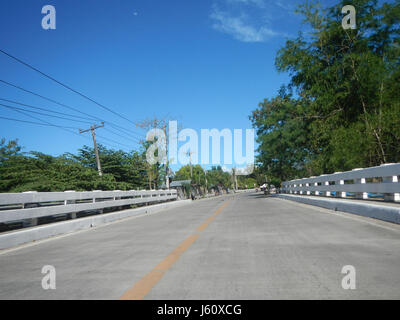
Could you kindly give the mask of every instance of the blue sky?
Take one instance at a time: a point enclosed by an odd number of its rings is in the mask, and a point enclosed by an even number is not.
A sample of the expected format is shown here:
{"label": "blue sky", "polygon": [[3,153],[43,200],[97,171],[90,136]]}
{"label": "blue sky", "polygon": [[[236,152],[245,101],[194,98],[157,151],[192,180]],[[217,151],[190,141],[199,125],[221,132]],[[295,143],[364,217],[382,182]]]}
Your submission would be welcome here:
{"label": "blue sky", "polygon": [[[285,39],[295,37],[301,28],[301,18],[293,13],[297,1],[269,0],[150,0],[142,1],[114,0],[51,1],[1,0],[0,5],[0,29],[1,49],[6,51],[121,114],[135,122],[151,117],[167,117],[177,120],[183,128],[202,129],[241,129],[252,128],[248,116],[264,98],[274,96],[281,85],[288,82],[288,75],[276,73],[274,62],[276,51],[285,44]],[[0,54],[1,79],[73,107],[87,113],[137,132],[135,137],[144,136],[146,132],[136,128],[132,124],[104,110],[5,56]],[[57,128],[46,127],[0,119],[0,136],[9,139],[18,138],[25,151],[35,150],[54,155],[75,151],[84,144],[91,145],[91,140]],[[70,114],[82,115],[5,85],[0,83],[0,98],[11,100]],[[98,138],[103,144],[127,150],[138,146],[131,140],[126,140],[100,128],[98,135],[113,140],[124,145]],[[56,30],[42,30],[42,6],[52,4],[56,9]],[[13,110],[0,107],[0,116],[30,121],[38,121]],[[35,116],[58,125],[85,128],[90,125],[36,115]],[[0,101],[4,104],[18,106],[10,103]]]}

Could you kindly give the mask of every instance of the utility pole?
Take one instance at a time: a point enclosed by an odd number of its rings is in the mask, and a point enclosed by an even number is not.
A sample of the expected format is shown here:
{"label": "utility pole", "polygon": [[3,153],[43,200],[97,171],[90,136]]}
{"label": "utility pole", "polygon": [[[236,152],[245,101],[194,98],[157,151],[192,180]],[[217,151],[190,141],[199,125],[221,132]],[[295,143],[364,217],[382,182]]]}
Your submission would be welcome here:
{"label": "utility pole", "polygon": [[236,177],[236,169],[234,168],[232,168],[232,179],[233,189],[236,190],[236,183],[235,185]]}
{"label": "utility pole", "polygon": [[170,188],[169,177],[169,171],[168,164],[169,166],[168,159],[168,146],[167,129],[167,125],[165,124],[163,128],[164,133],[166,138],[165,141],[166,160],[165,164],[166,176],[166,187],[169,191]]}
{"label": "utility pole", "polygon": [[193,152],[189,151],[186,153],[190,156],[189,157],[190,172],[191,180],[193,175],[192,168],[191,155],[192,153]]}
{"label": "utility pole", "polygon": [[97,168],[98,170],[99,176],[102,176],[102,172],[101,167],[99,155],[97,146],[95,134],[95,130],[99,128],[104,127],[104,122],[100,122],[103,124],[99,125],[95,125],[97,124],[92,125],[89,129],[83,130],[79,129],[79,133],[81,134],[86,132],[91,131],[95,152],[97,164]]}
{"label": "utility pole", "polygon": [[238,184],[236,172],[235,173],[235,190],[238,190]]}

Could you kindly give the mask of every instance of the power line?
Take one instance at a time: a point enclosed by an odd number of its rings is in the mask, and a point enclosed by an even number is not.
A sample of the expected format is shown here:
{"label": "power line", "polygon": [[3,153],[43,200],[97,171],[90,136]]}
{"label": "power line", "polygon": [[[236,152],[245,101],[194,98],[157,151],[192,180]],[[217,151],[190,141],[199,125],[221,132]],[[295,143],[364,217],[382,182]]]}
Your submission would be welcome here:
{"label": "power line", "polygon": [[[9,86],[13,87],[17,89],[33,95],[43,99],[74,111],[90,117],[90,120],[104,121],[104,120],[95,116],[93,116],[89,114],[71,106],[61,103],[55,100],[32,91],[11,83],[4,80],[0,79],[0,82]],[[114,127],[117,130],[127,135],[136,135],[141,138],[138,134],[125,128],[115,124],[109,121],[107,121],[107,123]]]}
{"label": "power line", "polygon": [[[0,119],[2,119],[17,122],[32,124],[36,125],[54,127],[58,128],[63,129],[63,130],[86,139],[90,139],[89,137],[80,135],[77,133],[69,129],[73,129],[77,130],[78,128],[63,126],[53,124],[36,117],[33,117],[33,118],[38,120],[42,122],[37,122],[24,120],[6,117],[0,116]],[[101,142],[102,145],[107,145],[112,147],[116,149],[120,149],[120,147],[113,145],[109,143],[105,143]],[[32,117],[30,115],[20,111],[14,110],[29,117]]]}
{"label": "power line", "polygon": [[40,107],[27,104],[16,101],[3,98],[0,98],[0,100],[23,106],[35,109],[49,112],[66,116],[73,117],[90,121],[93,121],[93,119],[91,119],[83,117],[70,114],[63,113],[48,109]]}
{"label": "power line", "polygon": [[114,143],[130,148],[131,148],[131,146],[118,142],[112,139],[108,138],[98,135],[97,135],[98,137],[103,139],[106,140],[107,140]]}
{"label": "power line", "polygon": [[29,90],[1,79],[0,78],[0,82],[17,89],[33,95],[41,98],[45,100],[49,101],[58,105],[69,109],[74,111],[85,115],[91,117],[92,120],[99,120],[99,118],[91,116],[91,115],[79,110],[75,108],[64,104],[47,97],[44,96]]}
{"label": "power line", "polygon": [[[80,136],[82,135],[80,135],[74,131],[70,130],[71,129],[77,130],[79,128],[63,126],[55,125],[47,121],[36,117],[19,110],[14,110],[17,112],[34,119],[41,121],[40,125],[44,125],[43,124],[48,126],[57,127],[63,130],[76,135]],[[26,122],[25,120],[24,122]]]}
{"label": "power line", "polygon": [[[46,116],[58,118],[66,120],[75,121],[81,122],[88,123],[87,121],[82,121],[73,119],[69,119],[64,117],[60,117],[56,116],[33,111],[7,105],[3,104],[0,103],[0,107],[1,106],[17,111],[22,111],[29,112]],[[131,148],[132,147],[127,145],[105,137],[99,136],[101,138],[105,140],[107,140],[125,147]],[[57,127],[61,127],[63,126],[52,125]],[[1,99],[0,97],[0,100],[8,100],[6,99]],[[108,131],[114,133],[110,130],[106,130]],[[64,127],[67,128],[73,128],[71,127]],[[120,147],[116,147],[114,144],[114,147],[118,148]],[[28,114],[22,113],[26,115]],[[113,133],[117,135],[119,134]],[[137,142],[135,141],[135,143],[139,143]]]}
{"label": "power line", "polygon": [[133,122],[124,116],[114,111],[110,108],[100,103],[80,92],[76,90],[47,74],[43,72],[29,64],[10,54],[0,49],[0,52],[14,60],[37,72],[47,78],[73,92],[90,101],[100,107],[108,111],[129,122],[134,124]]}
{"label": "power line", "polygon": [[78,129],[75,127],[71,127],[65,126],[55,125],[47,121],[36,117],[19,110],[14,110],[17,112],[34,119],[41,121],[43,123],[53,126],[58,127],[62,129],[66,130],[70,132],[74,132],[67,129]]}
{"label": "power line", "polygon": [[[125,137],[115,132],[108,128],[105,128],[106,131],[111,133],[117,136],[122,138],[133,142],[137,144],[140,144],[141,141],[139,139],[133,138],[133,139]],[[136,140],[133,140],[134,139]]]}
{"label": "power line", "polygon": [[57,118],[65,120],[79,122],[84,123],[88,123],[88,121],[85,121],[73,119],[57,116],[43,113],[39,112],[16,107],[3,104],[0,103],[0,106],[14,110],[19,110],[28,112],[33,113],[50,117]]}
{"label": "power line", "polygon": [[[57,116],[43,113],[29,110],[24,109],[12,106],[7,105],[0,103],[0,106],[11,109],[16,111],[20,110],[21,111],[29,112],[41,115],[57,118],[65,120],[74,121],[84,123],[89,123],[86,121],[77,120],[63,117],[61,117]],[[130,148],[131,146],[126,145],[128,144],[121,143],[109,138],[103,137],[99,135],[97,136],[101,138],[123,146]],[[112,130],[108,129],[107,130],[107,131],[124,138],[123,136],[113,132]],[[132,140],[130,140],[137,144],[140,142]],[[0,100],[4,100],[6,99],[1,99],[0,97]]]}
{"label": "power line", "polygon": [[[19,122],[37,125],[44,126],[55,127],[74,134],[78,135],[77,133],[69,129],[76,129],[76,128],[64,126],[56,125],[43,120],[35,117],[30,116],[30,115],[20,111],[16,111],[29,117],[31,117],[40,121],[42,122],[36,122],[23,120],[5,117],[0,116],[1,119],[4,119]],[[88,138],[86,137],[85,137],[83,138]]]}
{"label": "power line", "polygon": [[72,127],[67,127],[51,124],[42,123],[29,121],[23,120],[12,118],[11,118],[0,116],[0,119],[3,119],[13,121],[26,123],[38,125],[47,126],[62,128],[70,128]]}
{"label": "power line", "polygon": [[116,150],[122,150],[126,152],[129,151],[129,150],[124,147],[125,148],[121,148],[120,146],[115,145],[111,143],[102,141],[101,137],[100,139],[97,139],[97,140],[99,143],[99,145],[106,146],[110,147]]}
{"label": "power line", "polygon": [[[78,128],[63,126],[55,125],[36,117],[32,118],[36,119],[43,122],[43,123],[32,122],[28,121],[28,123],[36,124],[40,124],[41,126],[44,122],[46,126],[51,126],[60,128],[71,129],[76,129]],[[20,108],[8,106],[3,104],[0,104],[0,106],[3,106],[7,108],[13,109],[13,110],[25,115],[28,116],[33,117],[23,112],[24,111],[37,113],[43,115],[42,113],[26,110]],[[125,147],[130,148],[131,148],[131,146],[121,143],[109,138],[98,135],[101,139],[107,140]],[[75,132],[68,130],[66,131],[76,134]],[[116,148],[121,148],[114,145],[111,145]],[[66,119],[67,118],[57,117],[58,118]],[[45,116],[52,116],[50,115],[46,115],[45,113]],[[9,118],[2,117],[2,118],[7,119]],[[21,120],[21,122],[27,122],[22,120]]]}
{"label": "power line", "polygon": [[110,122],[107,122],[111,125],[117,130],[126,134],[134,135],[140,138],[145,138],[143,137],[145,136],[140,134],[125,128]]}
{"label": "power line", "polygon": [[[16,122],[25,123],[42,126],[53,127],[61,129],[69,133],[76,135],[85,139],[90,139],[89,137],[81,135],[69,129],[79,130],[77,129],[79,128],[72,127],[62,126],[54,124],[39,118],[35,117],[24,112],[19,110],[13,110],[20,113],[26,116],[41,121],[39,122],[31,121],[12,118],[0,116],[0,119],[2,119]],[[109,143],[105,143],[101,141],[99,142],[103,145],[105,145],[110,146],[116,149],[121,149],[121,148]]]}

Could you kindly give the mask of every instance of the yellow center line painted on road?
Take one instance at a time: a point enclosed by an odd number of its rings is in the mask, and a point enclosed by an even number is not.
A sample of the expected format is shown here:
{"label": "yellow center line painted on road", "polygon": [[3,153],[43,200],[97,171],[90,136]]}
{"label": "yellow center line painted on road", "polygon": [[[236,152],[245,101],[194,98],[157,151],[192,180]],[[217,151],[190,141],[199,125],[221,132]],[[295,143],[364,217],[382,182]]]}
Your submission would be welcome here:
{"label": "yellow center line painted on road", "polygon": [[198,232],[201,232],[208,227],[209,223],[205,223],[203,224],[195,230]]}
{"label": "yellow center line painted on road", "polygon": [[201,232],[207,228],[211,222],[215,219],[217,215],[221,213],[223,209],[227,206],[230,200],[229,200],[216,210],[216,211],[213,216],[209,217],[206,221],[206,222],[196,229],[197,232]]}
{"label": "yellow center line painted on road", "polygon": [[[200,234],[193,234],[188,237],[176,248],[162,261],[149,273],[140,279],[133,287],[129,289],[122,295],[121,300],[142,300],[162,278],[164,274],[195,241],[199,238]],[[231,201],[229,200],[218,208],[214,214],[214,215],[207,219],[206,223],[205,223],[195,230],[199,232],[203,231],[228,204]]]}
{"label": "yellow center line painted on road", "polygon": [[130,289],[126,291],[120,299],[123,300],[142,300],[147,294],[155,285],[162,277],[164,274],[164,272],[160,272],[152,271],[146,275],[141,279]]}
{"label": "yellow center line painted on road", "polygon": [[196,235],[191,235],[185,240],[174,250],[159,264],[154,268],[154,271],[166,271],[179,259],[180,255],[184,253],[197,239],[199,236],[199,234],[194,234]]}

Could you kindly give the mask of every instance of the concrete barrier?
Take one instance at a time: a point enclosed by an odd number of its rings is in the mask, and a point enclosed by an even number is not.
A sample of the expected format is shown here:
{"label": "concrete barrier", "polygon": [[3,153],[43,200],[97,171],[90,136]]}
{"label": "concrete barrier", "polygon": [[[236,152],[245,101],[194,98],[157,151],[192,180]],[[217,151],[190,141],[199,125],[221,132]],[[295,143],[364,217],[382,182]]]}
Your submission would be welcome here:
{"label": "concrete barrier", "polygon": [[400,206],[393,205],[393,206],[384,203],[381,205],[360,200],[361,201],[344,200],[315,197],[300,196],[283,194],[276,195],[279,198],[316,206],[336,211],[340,211],[359,215],[399,224],[400,224]]}
{"label": "concrete barrier", "polygon": [[71,233],[76,231],[88,229],[108,223],[132,217],[143,214],[147,214],[159,212],[168,209],[190,204],[192,200],[183,200],[164,203],[143,207],[105,214],[98,215],[77,219],[39,226],[19,230],[0,234],[0,250],[14,247],[22,244],[40,240],[60,235]]}
{"label": "concrete barrier", "polygon": [[35,192],[13,193],[0,193],[0,223],[4,223],[29,219],[33,221],[32,225],[36,224],[37,218],[48,217],[64,214],[75,214],[79,212],[132,205],[154,203],[174,200],[178,199],[176,190],[159,190],[125,191],[115,190],[113,191],[101,191],[79,192],[72,191],[60,192]]}
{"label": "concrete barrier", "polygon": [[341,172],[313,177],[282,182],[281,192],[286,194],[309,195],[342,198],[347,198],[349,193],[354,195],[358,199],[367,199],[371,196],[383,196],[386,201],[400,202],[400,185],[399,181],[400,171],[400,163],[384,164],[380,166],[366,168],[358,168],[351,171]]}

